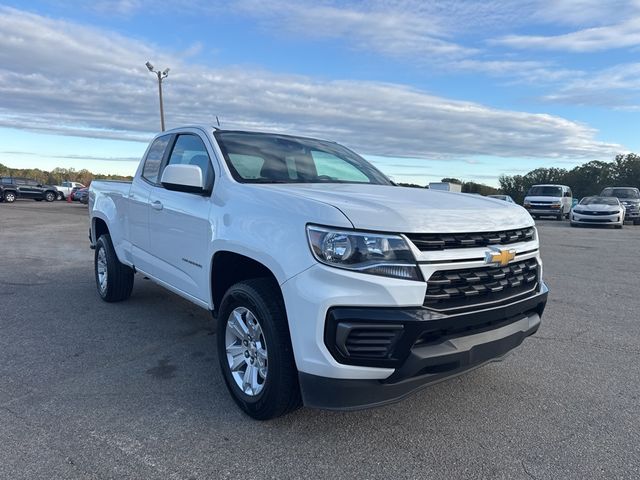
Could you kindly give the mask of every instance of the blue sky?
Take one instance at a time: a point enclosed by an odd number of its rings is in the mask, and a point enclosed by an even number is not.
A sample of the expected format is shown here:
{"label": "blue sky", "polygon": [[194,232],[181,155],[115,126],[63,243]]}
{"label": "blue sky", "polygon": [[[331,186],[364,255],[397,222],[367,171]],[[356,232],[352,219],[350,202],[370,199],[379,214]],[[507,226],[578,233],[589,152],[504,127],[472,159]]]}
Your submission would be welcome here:
{"label": "blue sky", "polygon": [[0,162],[13,167],[70,167],[108,173],[132,173],[148,139],[158,130],[156,79],[143,66],[148,59],[159,68],[172,67],[164,86],[167,126],[214,122],[217,114],[225,127],[280,131],[330,138],[355,149],[397,180],[423,184],[449,175],[496,185],[499,174],[523,173],[539,166],[569,167],[592,159],[609,160],[617,153],[640,150],[640,0],[625,1],[561,0],[546,2],[529,0],[472,2],[464,1],[375,0],[355,2],[321,1],[165,1],[131,0],[87,2],[60,0],[0,3]]}

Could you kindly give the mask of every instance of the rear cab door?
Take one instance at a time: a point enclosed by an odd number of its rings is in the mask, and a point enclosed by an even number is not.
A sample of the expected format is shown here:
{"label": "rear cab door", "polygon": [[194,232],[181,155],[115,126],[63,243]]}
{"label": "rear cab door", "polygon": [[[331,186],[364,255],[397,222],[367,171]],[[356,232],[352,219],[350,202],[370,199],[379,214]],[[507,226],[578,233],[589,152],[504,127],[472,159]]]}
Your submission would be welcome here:
{"label": "rear cab door", "polygon": [[149,217],[149,198],[152,188],[159,184],[161,169],[168,153],[168,146],[172,138],[172,134],[165,134],[154,139],[147,150],[135,176],[128,194],[127,208],[124,214],[125,236],[131,244],[129,261],[139,270],[145,273],[153,275],[153,258],[150,252]]}

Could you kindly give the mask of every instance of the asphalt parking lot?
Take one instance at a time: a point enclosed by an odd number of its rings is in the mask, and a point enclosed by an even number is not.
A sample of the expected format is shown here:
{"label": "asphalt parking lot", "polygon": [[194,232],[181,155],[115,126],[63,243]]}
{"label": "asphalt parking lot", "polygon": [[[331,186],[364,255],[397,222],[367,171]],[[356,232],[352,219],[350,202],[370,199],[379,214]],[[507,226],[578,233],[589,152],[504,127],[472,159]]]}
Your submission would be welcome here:
{"label": "asphalt parking lot", "polygon": [[87,242],[87,208],[77,204],[20,201],[0,207],[0,478],[133,478],[137,479],[298,478],[488,478],[529,479],[640,478],[640,226],[627,225],[623,230],[592,228],[570,229],[568,222],[538,221],[546,279],[552,293],[540,331],[504,360],[427,389],[398,404],[378,409],[347,413],[303,409],[272,422],[258,423],[241,414],[227,393],[217,366],[215,334],[210,314],[138,276],[130,301],[109,305],[98,299],[93,278],[93,258]]}

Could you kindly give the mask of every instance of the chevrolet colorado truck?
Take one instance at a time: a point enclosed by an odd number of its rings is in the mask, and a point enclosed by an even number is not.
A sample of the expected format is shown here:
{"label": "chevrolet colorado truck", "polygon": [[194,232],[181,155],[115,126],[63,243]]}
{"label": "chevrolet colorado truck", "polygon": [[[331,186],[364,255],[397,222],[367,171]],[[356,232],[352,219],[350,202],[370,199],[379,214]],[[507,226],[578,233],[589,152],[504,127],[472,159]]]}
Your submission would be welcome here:
{"label": "chevrolet colorado truck", "polygon": [[520,206],[478,196],[396,186],[382,173],[352,151],[336,143],[287,135],[225,130],[201,126],[189,126],[161,133],[151,141],[132,182],[93,181],[90,188],[90,240],[95,252],[95,278],[99,295],[109,303],[129,298],[137,272],[214,314],[217,324],[217,352],[222,375],[233,399],[246,413],[257,419],[275,418],[302,405],[330,409],[355,409],[394,402],[428,385],[501,358],[539,328],[548,292],[543,280],[537,233],[531,216]]}

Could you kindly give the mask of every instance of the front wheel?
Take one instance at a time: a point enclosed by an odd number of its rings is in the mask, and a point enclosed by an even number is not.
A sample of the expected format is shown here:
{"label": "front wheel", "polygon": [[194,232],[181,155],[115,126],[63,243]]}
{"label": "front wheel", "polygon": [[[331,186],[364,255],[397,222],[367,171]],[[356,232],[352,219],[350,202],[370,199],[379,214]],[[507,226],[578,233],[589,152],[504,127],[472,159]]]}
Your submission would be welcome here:
{"label": "front wheel", "polygon": [[59,201],[64,200],[64,195],[63,193],[59,191],[56,195],[56,199]]}
{"label": "front wheel", "polygon": [[226,385],[234,400],[245,413],[257,420],[268,420],[285,414],[301,406],[301,399],[296,368],[289,333],[286,313],[278,285],[273,280],[266,278],[258,278],[238,283],[229,288],[222,301],[217,318],[217,340],[219,362]]}
{"label": "front wheel", "polygon": [[116,302],[124,300],[130,297],[134,281],[134,273],[133,269],[121,263],[118,259],[111,241],[110,235],[105,234],[100,237],[96,243],[94,262],[95,277],[97,289],[100,296],[105,302]]}
{"label": "front wheel", "polygon": [[56,200],[57,196],[58,195],[54,192],[48,191],[50,192],[46,192],[44,198],[47,202],[52,202]]}

